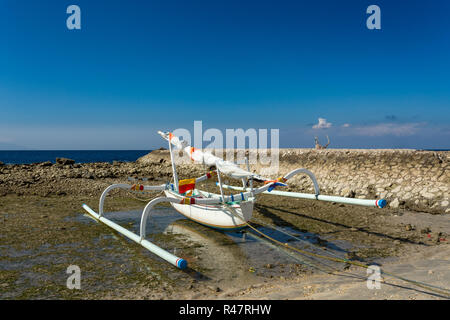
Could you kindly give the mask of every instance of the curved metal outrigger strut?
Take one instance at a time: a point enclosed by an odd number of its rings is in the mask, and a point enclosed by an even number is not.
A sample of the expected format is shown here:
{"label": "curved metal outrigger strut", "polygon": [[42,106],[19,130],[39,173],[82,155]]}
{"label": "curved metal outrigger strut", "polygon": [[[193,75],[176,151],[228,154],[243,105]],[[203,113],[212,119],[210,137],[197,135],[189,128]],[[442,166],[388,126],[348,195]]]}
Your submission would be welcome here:
{"label": "curved metal outrigger strut", "polygon": [[[109,186],[105,189],[101,195],[99,202],[99,217],[103,216],[103,214],[104,202],[107,195],[111,190],[115,189],[119,189],[132,190],[133,186],[137,187],[135,186],[137,185],[124,184],[114,184]],[[140,191],[162,191],[167,189],[167,185],[165,183],[164,185],[152,186],[144,186],[142,185],[142,190]]]}
{"label": "curved metal outrigger strut", "polygon": [[167,197],[159,197],[152,200],[146,205],[144,209],[141,217],[140,228],[140,238],[141,240],[145,238],[146,232],[146,226],[147,218],[150,213],[151,209],[156,205],[163,202],[176,203],[180,203],[180,200],[175,198]]}
{"label": "curved metal outrigger strut", "polygon": [[309,176],[313,183],[316,197],[317,195],[318,197],[320,193],[320,189],[316,178],[314,174],[310,171],[306,169],[302,168],[298,168],[293,170],[284,176],[285,177],[283,178],[287,180],[300,173],[303,173]]}

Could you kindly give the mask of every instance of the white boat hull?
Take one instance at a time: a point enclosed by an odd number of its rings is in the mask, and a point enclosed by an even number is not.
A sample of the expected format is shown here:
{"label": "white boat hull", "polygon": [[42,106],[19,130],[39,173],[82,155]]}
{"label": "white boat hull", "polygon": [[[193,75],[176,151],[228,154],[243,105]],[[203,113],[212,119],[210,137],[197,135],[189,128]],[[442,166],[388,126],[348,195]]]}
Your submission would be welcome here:
{"label": "white boat hull", "polygon": [[[223,204],[212,205],[194,204],[188,205],[172,203],[171,204],[178,212],[190,219],[201,224],[214,228],[228,230],[238,229],[246,226],[246,223],[251,219],[253,210],[254,202],[252,199],[247,201],[243,201],[238,204],[223,205]],[[180,200],[184,197],[179,194],[170,190],[165,190],[166,197],[179,198]]]}

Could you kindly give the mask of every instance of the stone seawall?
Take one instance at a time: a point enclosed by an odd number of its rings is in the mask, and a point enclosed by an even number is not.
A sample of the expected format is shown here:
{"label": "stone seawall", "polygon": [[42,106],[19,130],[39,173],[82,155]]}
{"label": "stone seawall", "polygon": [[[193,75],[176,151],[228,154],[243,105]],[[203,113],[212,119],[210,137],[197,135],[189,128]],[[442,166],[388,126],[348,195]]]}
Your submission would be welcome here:
{"label": "stone seawall", "polygon": [[[337,195],[352,197],[377,199],[382,198],[387,200],[390,208],[401,208],[434,213],[450,213],[449,199],[450,177],[450,152],[445,151],[441,152],[411,150],[401,149],[331,149],[325,150],[303,149],[280,149],[278,172],[258,164],[252,165],[251,170],[273,178],[283,175],[296,168],[302,167],[310,170],[316,175],[322,194]],[[297,176],[289,180],[289,191],[312,192],[312,184],[307,176]],[[160,162],[169,160],[168,152],[159,150],[139,159],[137,163]]]}

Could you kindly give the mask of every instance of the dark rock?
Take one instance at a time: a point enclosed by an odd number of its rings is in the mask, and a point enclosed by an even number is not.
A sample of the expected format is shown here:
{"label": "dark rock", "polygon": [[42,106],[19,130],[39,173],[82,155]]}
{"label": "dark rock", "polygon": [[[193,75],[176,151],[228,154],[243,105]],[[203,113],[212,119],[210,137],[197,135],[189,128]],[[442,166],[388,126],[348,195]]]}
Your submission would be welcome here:
{"label": "dark rock", "polygon": [[162,159],[166,160],[164,161],[166,162],[170,162],[170,154],[168,150],[164,149],[159,149],[161,150],[155,150],[144,156],[136,160],[137,165],[138,164],[144,164],[146,165],[158,163],[162,163],[161,160]]}
{"label": "dark rock", "polygon": [[427,234],[431,232],[431,229],[427,227],[427,228],[422,229],[421,232],[423,234]]}
{"label": "dark rock", "polygon": [[4,163],[0,161],[0,167],[5,165],[4,164]]}
{"label": "dark rock", "polygon": [[86,172],[82,174],[82,178],[89,179],[94,179],[94,175],[91,173]]}
{"label": "dark rock", "polygon": [[45,197],[43,198],[50,196],[51,194],[51,192],[49,191],[43,190],[45,191],[43,191],[40,193],[41,197]]}
{"label": "dark rock", "polygon": [[208,290],[209,289],[214,292],[218,292],[222,291],[220,287],[214,286],[208,286]]}
{"label": "dark rock", "polygon": [[71,165],[75,164],[75,160],[70,159],[66,158],[56,158],[56,162],[57,164],[66,165]]}
{"label": "dark rock", "polygon": [[49,161],[45,161],[47,162],[43,162],[39,163],[39,166],[42,167],[48,167],[53,165],[53,163]]}

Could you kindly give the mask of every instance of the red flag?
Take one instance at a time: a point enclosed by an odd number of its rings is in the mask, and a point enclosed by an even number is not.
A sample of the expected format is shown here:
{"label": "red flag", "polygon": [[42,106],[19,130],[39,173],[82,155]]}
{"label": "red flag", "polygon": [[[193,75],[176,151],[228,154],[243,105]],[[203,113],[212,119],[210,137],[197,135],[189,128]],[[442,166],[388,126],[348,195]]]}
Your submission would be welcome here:
{"label": "red flag", "polygon": [[186,179],[182,180],[179,181],[179,193],[181,194],[186,192],[195,188],[195,183],[196,179],[194,178],[190,179]]}

